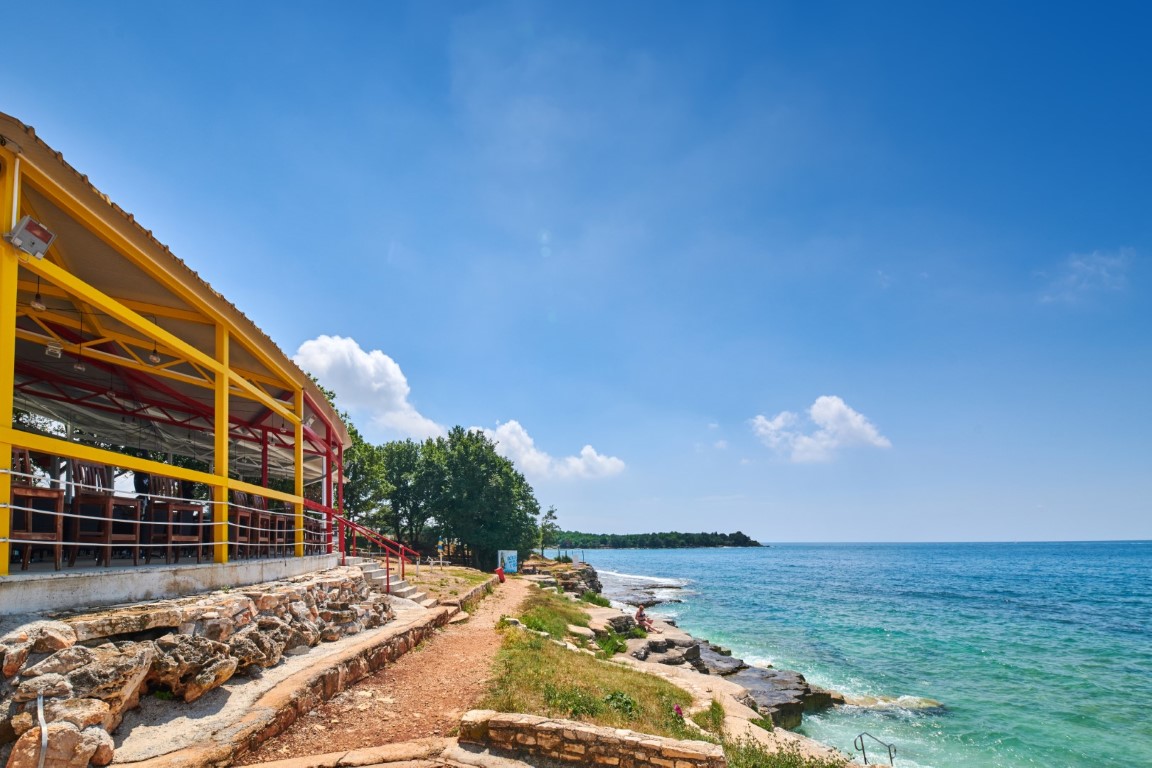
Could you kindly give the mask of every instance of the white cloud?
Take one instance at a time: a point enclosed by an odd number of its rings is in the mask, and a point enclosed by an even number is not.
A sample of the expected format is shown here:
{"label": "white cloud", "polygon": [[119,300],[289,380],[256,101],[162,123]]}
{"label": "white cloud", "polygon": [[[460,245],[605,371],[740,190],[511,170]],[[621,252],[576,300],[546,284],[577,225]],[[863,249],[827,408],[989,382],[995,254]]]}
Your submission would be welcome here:
{"label": "white cloud", "polygon": [[301,344],[293,359],[303,369],[315,375],[323,386],[335,392],[338,408],[348,410],[353,416],[367,416],[370,427],[365,429],[366,437],[375,439],[374,432],[380,432],[389,437],[397,435],[419,439],[447,434],[442,426],[420,414],[408,400],[410,387],[399,365],[380,350],[364,351],[353,338],[322,335]]}
{"label": "white cloud", "polygon": [[533,439],[518,421],[512,420],[498,425],[495,430],[477,428],[497,444],[497,451],[512,461],[525,476],[532,480],[556,478],[590,478],[605,477],[618,474],[625,469],[625,462],[619,458],[598,454],[591,445],[585,445],[577,455],[560,458],[553,457],[536,447]]}
{"label": "white cloud", "polygon": [[1133,254],[1131,248],[1112,253],[1095,251],[1090,254],[1074,254],[1067,258],[1041,294],[1041,301],[1047,303],[1074,303],[1096,294],[1122,291],[1127,285],[1127,273]]}
{"label": "white cloud", "polygon": [[751,420],[753,430],[765,445],[797,463],[823,462],[831,460],[839,449],[859,445],[888,448],[892,445],[866,417],[851,408],[838,396],[820,396],[807,411],[813,428],[805,432],[796,413],[785,411],[771,418],[759,414]]}

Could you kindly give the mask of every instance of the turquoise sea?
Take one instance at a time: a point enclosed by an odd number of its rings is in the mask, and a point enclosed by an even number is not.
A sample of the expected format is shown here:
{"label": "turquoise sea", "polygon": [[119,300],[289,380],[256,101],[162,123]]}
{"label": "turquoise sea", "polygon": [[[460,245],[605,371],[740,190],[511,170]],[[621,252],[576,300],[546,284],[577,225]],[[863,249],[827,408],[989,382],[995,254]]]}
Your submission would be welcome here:
{"label": "turquoise sea", "polygon": [[[845,707],[806,717],[800,732],[852,754],[853,738],[865,731],[897,746],[896,765],[925,768],[1084,768],[1152,766],[1152,541],[1130,542],[921,544],[777,544],[759,549],[583,550],[584,558],[599,571],[607,594],[631,581],[653,579],[682,585],[663,594],[682,600],[649,610],[673,618],[690,633],[731,648],[738,658],[802,671],[810,682],[856,696],[873,696],[887,703],[881,708]],[[942,708],[915,708],[926,699],[938,701]]]}

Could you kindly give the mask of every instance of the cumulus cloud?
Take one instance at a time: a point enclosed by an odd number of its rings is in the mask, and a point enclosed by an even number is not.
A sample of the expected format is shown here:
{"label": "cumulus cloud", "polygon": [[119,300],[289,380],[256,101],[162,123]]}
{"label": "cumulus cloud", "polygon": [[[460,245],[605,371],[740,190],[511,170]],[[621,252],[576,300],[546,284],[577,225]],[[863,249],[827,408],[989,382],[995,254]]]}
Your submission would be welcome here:
{"label": "cumulus cloud", "polygon": [[1122,249],[1117,252],[1107,252],[1095,251],[1089,254],[1074,254],[1064,261],[1041,294],[1041,301],[1047,303],[1075,303],[1097,294],[1121,291],[1127,286],[1127,274],[1132,258],[1132,249]]}
{"label": "cumulus cloud", "polygon": [[380,431],[390,436],[396,435],[418,439],[446,435],[444,427],[419,413],[409,401],[410,387],[399,365],[380,350],[364,351],[353,338],[323,335],[301,344],[293,359],[302,369],[315,375],[322,384],[336,393],[338,407],[358,416],[366,416],[372,428],[366,432]]}
{"label": "cumulus cloud", "polygon": [[753,430],[765,445],[797,463],[823,462],[831,460],[839,449],[854,446],[891,447],[891,442],[863,415],[854,410],[838,396],[820,396],[808,410],[810,424],[803,424],[800,416],[786,410],[771,418],[759,414],[751,420]]}
{"label": "cumulus cloud", "polygon": [[498,425],[495,430],[476,428],[496,443],[498,452],[513,462],[526,477],[533,480],[559,478],[595,478],[616,475],[625,470],[625,462],[618,458],[600,454],[590,445],[585,445],[577,455],[560,458],[554,457],[536,447],[533,439],[518,421],[512,420]]}

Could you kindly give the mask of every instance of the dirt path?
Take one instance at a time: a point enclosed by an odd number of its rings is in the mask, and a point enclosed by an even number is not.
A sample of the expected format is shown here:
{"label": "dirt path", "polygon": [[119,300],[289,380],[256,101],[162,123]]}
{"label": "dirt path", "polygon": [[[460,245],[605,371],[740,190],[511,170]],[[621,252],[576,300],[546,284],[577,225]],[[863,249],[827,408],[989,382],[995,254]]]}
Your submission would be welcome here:
{"label": "dirt path", "polygon": [[529,590],[529,581],[510,579],[479,604],[468,621],[447,626],[428,641],[374,675],[359,682],[295,722],[285,733],[264,743],[260,748],[235,764],[244,765],[447,735],[458,725],[460,716],[474,706],[486,691],[493,659],[502,638],[493,628],[502,615],[513,615]]}

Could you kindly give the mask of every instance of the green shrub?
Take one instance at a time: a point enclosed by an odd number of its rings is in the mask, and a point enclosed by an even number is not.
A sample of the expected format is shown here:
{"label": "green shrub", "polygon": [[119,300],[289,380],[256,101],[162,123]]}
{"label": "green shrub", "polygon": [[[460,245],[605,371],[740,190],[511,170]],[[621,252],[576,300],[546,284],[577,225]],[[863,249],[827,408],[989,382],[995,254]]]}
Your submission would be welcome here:
{"label": "green shrub", "polygon": [[748,721],[766,731],[771,731],[774,729],[774,725],[770,718],[766,717],[762,717]]}
{"label": "green shrub", "polygon": [[586,590],[579,596],[582,601],[602,607],[610,607],[611,603],[608,599],[590,590]]}
{"label": "green shrub", "polygon": [[627,650],[627,645],[624,639],[619,635],[610,630],[605,634],[596,636],[595,641],[598,646],[608,657],[623,652]]}
{"label": "green shrub", "polygon": [[753,739],[749,738],[740,740],[723,742],[725,757],[729,768],[845,768],[849,763],[845,757],[835,757],[821,758],[802,755],[794,745],[785,746],[776,752],[770,752],[761,744]]}
{"label": "green shrub", "polygon": [[571,563],[573,562],[572,558],[568,555],[561,555],[556,558],[556,563]]}
{"label": "green shrub", "polygon": [[723,736],[723,728],[725,713],[723,708],[719,701],[713,699],[708,709],[696,713],[691,716],[692,720],[704,730],[719,736]]}
{"label": "green shrub", "polygon": [[547,682],[543,688],[544,700],[549,707],[567,717],[578,718],[595,716],[601,713],[604,708],[600,700],[579,687],[571,686],[560,687]]}
{"label": "green shrub", "polygon": [[634,720],[638,714],[639,708],[635,699],[622,691],[615,690],[604,696],[604,702],[613,710],[630,720]]}

